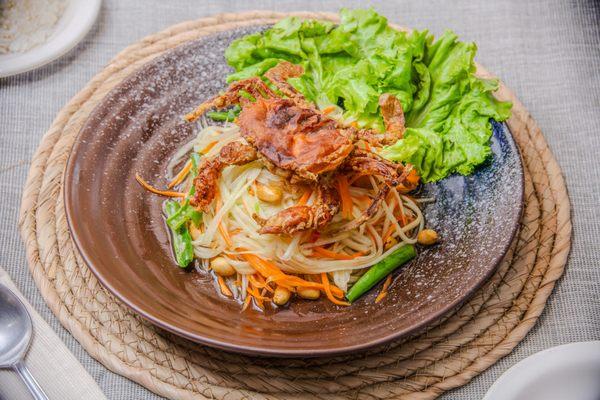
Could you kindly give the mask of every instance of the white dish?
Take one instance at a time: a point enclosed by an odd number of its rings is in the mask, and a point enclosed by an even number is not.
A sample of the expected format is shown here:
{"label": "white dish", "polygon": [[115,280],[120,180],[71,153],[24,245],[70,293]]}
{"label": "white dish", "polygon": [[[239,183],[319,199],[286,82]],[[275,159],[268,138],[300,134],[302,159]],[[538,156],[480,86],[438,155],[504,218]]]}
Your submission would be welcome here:
{"label": "white dish", "polygon": [[506,371],[491,387],[483,400],[488,400],[600,400],[600,341],[591,341],[564,345],[548,349],[533,355],[523,360]]}
{"label": "white dish", "polygon": [[65,54],[80,42],[90,30],[98,16],[101,4],[101,0],[70,0],[63,15],[58,22],[53,33],[44,44],[33,48],[23,53],[13,53],[0,55],[0,77],[5,77],[29,71],[44,65],[60,57]]}

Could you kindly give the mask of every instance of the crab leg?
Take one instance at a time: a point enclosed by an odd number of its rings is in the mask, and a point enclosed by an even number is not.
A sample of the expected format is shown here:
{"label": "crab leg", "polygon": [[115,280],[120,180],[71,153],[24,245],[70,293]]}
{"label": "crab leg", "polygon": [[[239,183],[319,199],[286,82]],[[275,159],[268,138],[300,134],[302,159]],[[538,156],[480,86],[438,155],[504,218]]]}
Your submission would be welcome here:
{"label": "crab leg", "polygon": [[377,147],[394,144],[398,140],[402,138],[405,130],[405,119],[401,103],[396,96],[388,93],[383,93],[379,99],[379,104],[385,127],[385,132],[383,133],[370,129],[358,129],[353,132],[357,139],[361,139]]}
{"label": "crab leg", "polygon": [[257,159],[257,154],[255,150],[252,146],[239,142],[233,142],[224,146],[216,157],[210,159],[206,159],[199,165],[198,174],[194,180],[194,184],[195,190],[193,198],[190,200],[190,204],[200,209],[205,211],[211,203],[215,196],[217,191],[217,183],[222,170],[229,165],[243,165],[248,163]]}
{"label": "crab leg", "polygon": [[401,104],[397,97],[388,93],[383,93],[379,99],[379,104],[382,116],[383,117],[386,130],[384,137],[385,144],[392,144],[403,137],[405,129],[405,119],[403,109]]}
{"label": "crab leg", "polygon": [[265,234],[292,234],[296,232],[310,229],[321,228],[331,221],[331,220],[339,210],[340,204],[340,200],[339,195],[336,189],[326,184],[317,185],[317,197],[315,203],[309,206],[305,205],[292,206],[279,212],[266,220],[261,219],[256,216],[254,217],[262,226],[258,233]]}
{"label": "crab leg", "polygon": [[255,98],[262,97],[267,98],[276,97],[275,93],[258,77],[253,77],[245,80],[233,82],[225,92],[212,98],[201,104],[193,111],[184,117],[188,122],[192,122],[196,120],[208,110],[212,108],[223,108],[231,105],[240,104],[244,105],[252,101],[244,94],[249,94]]}
{"label": "crab leg", "polygon": [[372,200],[371,204],[367,208],[360,217],[355,219],[342,227],[343,230],[350,230],[358,227],[374,216],[382,202],[389,192],[390,188],[404,183],[407,176],[410,171],[401,164],[397,164],[381,158],[372,153],[365,151],[356,149],[347,161],[345,167],[346,168],[365,175],[377,176],[383,179],[385,185],[382,187]]}
{"label": "crab leg", "polygon": [[387,186],[394,187],[404,182],[406,177],[410,171],[405,168],[402,164],[395,163],[384,159],[374,153],[359,149],[355,149],[348,159],[346,161],[344,168],[365,175],[369,175],[378,176],[382,178]]}
{"label": "crab leg", "polygon": [[264,75],[272,83],[276,86],[278,90],[297,104],[310,109],[315,110],[315,106],[311,103],[307,102],[303,95],[295,89],[292,85],[286,81],[290,78],[300,77],[304,72],[303,66],[293,64],[287,61],[282,61],[274,67],[268,70]]}

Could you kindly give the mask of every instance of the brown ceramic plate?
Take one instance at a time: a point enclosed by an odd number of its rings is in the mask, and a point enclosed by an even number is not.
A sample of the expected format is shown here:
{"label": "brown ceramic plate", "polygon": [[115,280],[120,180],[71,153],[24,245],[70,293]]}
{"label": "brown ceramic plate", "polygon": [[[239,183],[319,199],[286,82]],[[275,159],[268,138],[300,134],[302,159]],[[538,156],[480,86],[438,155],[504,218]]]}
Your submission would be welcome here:
{"label": "brown ceramic plate", "polygon": [[240,304],[220,295],[211,277],[178,268],[173,259],[168,234],[161,213],[162,198],[144,191],[134,180],[136,171],[158,186],[166,185],[164,178],[165,166],[174,151],[193,136],[194,127],[182,121],[182,116],[200,102],[222,89],[225,76],[230,72],[222,54],[232,39],[266,27],[254,27],[223,32],[179,47],[150,62],[120,84],[93,111],[75,143],[66,169],[65,184],[66,211],[72,235],[86,263],[106,288],[135,311],[160,327],[197,342],[242,353],[283,356],[318,356],[352,352],[407,335],[434,322],[464,301],[492,274],[507,251],[517,229],[522,208],[523,176],[518,151],[506,126],[494,123],[493,160],[470,177],[452,177],[424,189],[438,200],[425,208],[427,225],[437,230],[444,240],[437,246],[421,251],[417,258],[396,274],[396,280],[387,297],[374,305],[375,290],[350,307],[337,307],[325,301],[295,301],[288,309],[240,312]]}

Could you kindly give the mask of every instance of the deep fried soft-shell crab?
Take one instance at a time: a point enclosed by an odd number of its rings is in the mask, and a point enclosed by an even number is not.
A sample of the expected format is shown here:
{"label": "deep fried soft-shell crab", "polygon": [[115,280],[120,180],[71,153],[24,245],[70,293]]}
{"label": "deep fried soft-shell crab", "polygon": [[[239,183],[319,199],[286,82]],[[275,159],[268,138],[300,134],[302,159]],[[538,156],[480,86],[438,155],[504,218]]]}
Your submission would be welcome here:
{"label": "deep fried soft-shell crab", "polygon": [[401,105],[395,96],[385,94],[380,97],[380,104],[387,131],[383,134],[370,130],[362,130],[343,125],[319,111],[287,82],[287,78],[299,76],[303,73],[302,67],[283,61],[264,75],[285,97],[278,95],[258,77],[251,78],[233,83],[226,92],[211,99],[186,116],[187,121],[194,121],[210,108],[222,108],[236,104],[241,105],[242,109],[236,122],[245,141],[231,143],[223,147],[216,157],[204,160],[194,181],[195,195],[190,204],[205,210],[215,197],[218,179],[223,168],[228,165],[242,165],[260,158],[271,171],[288,179],[293,183],[302,183],[316,186],[316,199],[312,205],[298,205],[283,210],[266,220],[258,219],[262,226],[260,233],[287,234],[309,229],[321,228],[331,221],[340,208],[340,198],[334,184],[338,173],[356,172],[363,175],[377,176],[383,180],[384,185],[362,217],[354,221],[356,226],[365,221],[375,212],[390,188],[401,183],[405,186],[411,186],[405,181],[408,171],[402,164],[392,163],[355,145],[360,139],[376,146],[393,143],[401,137],[404,130],[404,118]]}

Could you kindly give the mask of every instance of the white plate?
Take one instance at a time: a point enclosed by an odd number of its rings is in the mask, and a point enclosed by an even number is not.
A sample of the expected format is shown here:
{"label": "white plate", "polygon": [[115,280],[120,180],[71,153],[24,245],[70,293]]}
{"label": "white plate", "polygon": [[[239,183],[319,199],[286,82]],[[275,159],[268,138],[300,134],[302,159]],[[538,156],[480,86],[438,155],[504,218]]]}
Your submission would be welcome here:
{"label": "white plate", "polygon": [[33,48],[23,53],[13,53],[0,55],[0,77],[5,77],[29,71],[44,65],[60,57],[69,51],[82,40],[92,27],[98,15],[100,8],[101,0],[70,0],[63,15],[56,25],[54,33],[49,37],[47,42],[39,46]]}
{"label": "white plate", "polygon": [[506,371],[491,387],[483,400],[600,400],[600,341],[591,341],[564,345],[548,349],[533,355],[523,360]]}

